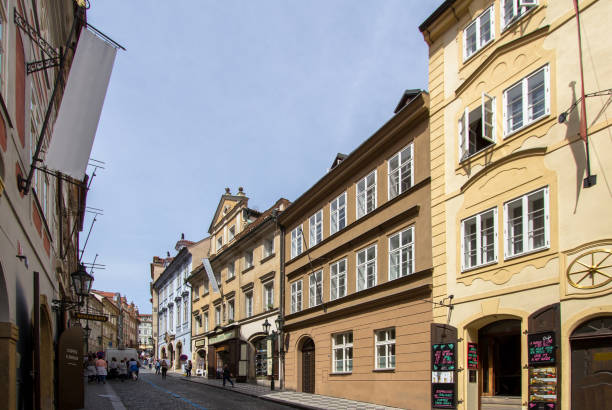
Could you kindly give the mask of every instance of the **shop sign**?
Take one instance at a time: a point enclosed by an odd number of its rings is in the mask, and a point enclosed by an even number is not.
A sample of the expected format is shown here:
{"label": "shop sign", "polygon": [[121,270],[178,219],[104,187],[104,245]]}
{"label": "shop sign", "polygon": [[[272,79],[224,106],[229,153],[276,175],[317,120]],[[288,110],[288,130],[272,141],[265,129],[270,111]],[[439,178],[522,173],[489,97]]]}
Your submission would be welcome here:
{"label": "shop sign", "polygon": [[230,330],[232,331],[225,332],[218,335],[214,336],[208,338],[209,344],[216,344],[230,339],[235,338],[236,331],[234,330]]}
{"label": "shop sign", "polygon": [[104,315],[100,315],[85,313],[77,312],[73,314],[76,319],[79,319],[104,322],[108,321],[108,316]]}
{"label": "shop sign", "polygon": [[82,371],[83,332],[81,327],[72,327],[65,330],[60,337],[59,342],[58,365],[58,408],[67,409],[79,409],[84,407],[84,389]]}
{"label": "shop sign", "polygon": [[455,347],[455,343],[448,343],[444,344],[432,344],[432,371],[454,371],[456,368]]}
{"label": "shop sign", "polygon": [[453,409],[455,408],[455,383],[434,383],[432,386],[432,408]]}
{"label": "shop sign", "polygon": [[205,346],[205,340],[197,340],[199,341],[195,341],[195,347],[201,347]]}
{"label": "shop sign", "polygon": [[555,336],[554,332],[544,332],[542,333],[528,334],[528,361],[529,365],[555,364]]}
{"label": "shop sign", "polygon": [[557,394],[557,376],[556,367],[531,367],[529,374],[529,409],[538,410],[556,410]]}
{"label": "shop sign", "polygon": [[470,370],[477,370],[478,368],[478,348],[476,343],[467,343],[467,368]]}
{"label": "shop sign", "polygon": [[273,373],[273,354],[274,356],[273,347],[273,342],[270,338],[267,341],[267,375],[272,375]]}

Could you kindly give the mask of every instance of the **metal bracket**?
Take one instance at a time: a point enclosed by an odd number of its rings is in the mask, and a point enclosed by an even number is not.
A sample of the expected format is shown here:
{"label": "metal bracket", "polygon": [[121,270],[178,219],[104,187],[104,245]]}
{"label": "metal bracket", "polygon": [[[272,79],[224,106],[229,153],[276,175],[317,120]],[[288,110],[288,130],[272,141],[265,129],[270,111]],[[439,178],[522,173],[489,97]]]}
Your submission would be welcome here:
{"label": "metal bracket", "polygon": [[57,50],[46,41],[34,27],[30,26],[26,19],[19,14],[16,7],[14,10],[14,20],[16,25],[25,32],[32,41],[38,45],[43,52],[52,58],[59,58],[59,54]]}
{"label": "metal bracket", "polygon": [[53,67],[58,67],[60,64],[59,58],[52,58],[48,59],[45,59],[38,61],[27,63],[26,67],[28,75],[33,73],[47,69]]}

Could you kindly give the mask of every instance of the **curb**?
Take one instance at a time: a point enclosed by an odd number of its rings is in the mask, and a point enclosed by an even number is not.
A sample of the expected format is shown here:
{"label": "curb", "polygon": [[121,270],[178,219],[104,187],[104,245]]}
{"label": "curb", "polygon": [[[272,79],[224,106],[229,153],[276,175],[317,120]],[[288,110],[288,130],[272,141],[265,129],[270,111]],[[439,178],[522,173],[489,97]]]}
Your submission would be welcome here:
{"label": "curb", "polygon": [[299,409],[312,410],[322,410],[323,408],[311,406],[304,404],[293,402],[288,401],[276,398],[264,396],[259,396],[260,399],[276,403],[285,405]]}

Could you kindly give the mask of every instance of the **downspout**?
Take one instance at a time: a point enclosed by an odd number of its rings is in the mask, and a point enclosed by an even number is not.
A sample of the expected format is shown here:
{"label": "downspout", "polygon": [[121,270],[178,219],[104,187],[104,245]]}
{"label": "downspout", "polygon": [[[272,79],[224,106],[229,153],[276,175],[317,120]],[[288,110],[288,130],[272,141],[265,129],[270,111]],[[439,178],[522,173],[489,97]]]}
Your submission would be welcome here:
{"label": "downspout", "polygon": [[284,389],[285,359],[285,354],[284,347],[285,349],[284,321],[285,291],[285,234],[286,232],[285,227],[278,222],[278,218],[276,218],[277,225],[280,229],[280,283],[279,314],[282,324],[279,330],[280,339],[279,348],[280,359],[279,372],[279,387],[282,391]]}

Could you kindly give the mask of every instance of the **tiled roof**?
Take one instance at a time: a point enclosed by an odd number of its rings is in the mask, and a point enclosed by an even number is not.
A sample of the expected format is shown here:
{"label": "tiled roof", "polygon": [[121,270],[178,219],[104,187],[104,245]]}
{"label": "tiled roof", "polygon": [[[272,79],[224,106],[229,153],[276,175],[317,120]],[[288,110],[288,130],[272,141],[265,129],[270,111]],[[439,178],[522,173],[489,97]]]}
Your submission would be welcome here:
{"label": "tiled roof", "polygon": [[238,241],[243,237],[247,235],[267,220],[272,214],[274,210],[279,208],[282,204],[286,209],[291,203],[290,201],[284,198],[280,198],[274,205],[267,210],[262,213],[257,219],[248,225],[247,225],[245,229],[235,236],[234,241]]}

